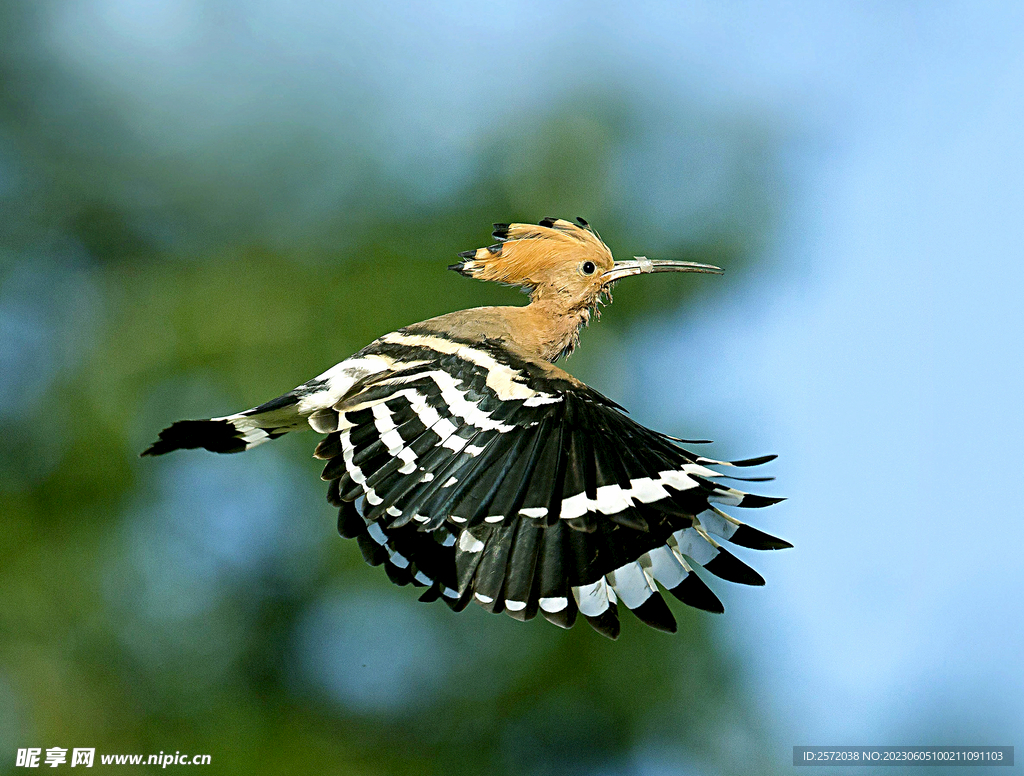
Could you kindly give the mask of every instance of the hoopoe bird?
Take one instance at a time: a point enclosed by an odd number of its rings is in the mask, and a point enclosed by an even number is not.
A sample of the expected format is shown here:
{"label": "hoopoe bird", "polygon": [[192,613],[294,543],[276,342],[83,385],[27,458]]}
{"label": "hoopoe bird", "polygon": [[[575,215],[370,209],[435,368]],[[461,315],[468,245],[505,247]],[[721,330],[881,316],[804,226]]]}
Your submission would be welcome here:
{"label": "hoopoe bird", "polygon": [[781,549],[792,545],[732,518],[720,506],[763,507],[783,500],[746,493],[720,483],[724,475],[709,467],[750,467],[772,460],[775,455],[726,463],[683,450],[681,440],[649,429],[626,417],[623,408],[553,364],[576,347],[579,336],[617,281],[628,276],[661,272],[722,273],[718,266],[640,257],[619,262],[588,223],[547,218],[538,224],[495,224],[496,245],[459,254],[461,261],[449,267],[466,277],[523,287],[531,297],[526,306],[483,307],[445,314],[382,336],[354,355],[288,393],[244,412],[212,419],[179,421],[164,430],[142,456],[161,455],[180,448],[200,448],[219,453],[240,453],[291,431],[310,428],[323,435],[314,455],[324,461],[329,503],[339,508],[340,535],[356,539],[367,562],[384,566],[394,584],[425,587],[420,601],[441,600],[458,612],[472,600],[487,610],[525,621],[539,615],[566,629],[581,615],[604,636],[618,637],[620,603],[650,626],[673,633],[677,624],[658,586],[688,605],[712,612],[724,612],[721,602],[694,571],[696,565],[718,578],[749,585],[764,585],[763,577],[724,548],[722,541],[754,549]]}

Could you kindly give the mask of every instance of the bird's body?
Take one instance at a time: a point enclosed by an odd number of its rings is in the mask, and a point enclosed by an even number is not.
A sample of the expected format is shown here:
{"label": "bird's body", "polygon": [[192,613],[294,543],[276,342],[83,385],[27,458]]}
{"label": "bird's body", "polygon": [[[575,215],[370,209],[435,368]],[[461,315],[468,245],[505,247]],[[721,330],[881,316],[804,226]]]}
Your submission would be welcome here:
{"label": "bird's body", "polygon": [[675,620],[658,592],[659,583],[689,605],[721,612],[721,603],[692,570],[695,564],[720,577],[747,584],[763,584],[761,577],[721,546],[715,537],[762,550],[790,546],[728,516],[715,505],[764,506],[779,500],[750,495],[715,482],[721,475],[708,465],[750,466],[772,457],[729,463],[713,461],[681,449],[673,439],[632,422],[618,406],[552,363],[572,350],[603,293],[624,275],[666,270],[717,271],[714,267],[677,262],[617,261],[588,225],[546,218],[540,225],[496,225],[498,244],[467,253],[453,269],[471,277],[528,287],[532,303],[521,307],[486,307],[450,313],[389,333],[307,383],[254,409],[217,419],[175,422],[143,455],[158,455],[179,448],[203,447],[216,452],[241,452],[291,430],[310,427],[325,435],[315,452],[324,461],[329,501],[340,508],[339,531],[358,541],[368,563],[384,564],[392,581],[426,587],[423,600],[441,599],[458,611],[472,599],[489,610],[526,620],[538,614],[566,628],[582,613],[597,630],[614,638],[619,632],[618,601],[656,628],[675,630]]}

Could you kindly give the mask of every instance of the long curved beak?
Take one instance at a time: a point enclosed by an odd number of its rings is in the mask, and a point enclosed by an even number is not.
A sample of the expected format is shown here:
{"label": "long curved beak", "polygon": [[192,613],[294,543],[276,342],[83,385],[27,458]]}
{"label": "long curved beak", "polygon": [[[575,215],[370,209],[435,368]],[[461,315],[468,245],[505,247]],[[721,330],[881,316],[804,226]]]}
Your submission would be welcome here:
{"label": "long curved beak", "polygon": [[717,266],[692,262],[668,260],[652,260],[642,256],[632,260],[616,261],[611,269],[605,273],[602,278],[604,282],[613,282],[628,276],[650,273],[663,272],[690,272],[714,274],[723,274],[723,270]]}

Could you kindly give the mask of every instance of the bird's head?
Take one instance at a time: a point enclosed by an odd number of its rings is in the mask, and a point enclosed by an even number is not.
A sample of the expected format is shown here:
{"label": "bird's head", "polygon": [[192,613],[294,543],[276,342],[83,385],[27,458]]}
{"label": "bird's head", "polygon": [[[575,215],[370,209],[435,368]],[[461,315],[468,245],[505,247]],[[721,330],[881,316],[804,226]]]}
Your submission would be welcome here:
{"label": "bird's head", "polygon": [[578,218],[578,224],[561,219],[547,218],[538,224],[495,224],[493,235],[499,242],[487,247],[459,254],[462,260],[449,268],[469,277],[523,287],[529,291],[533,300],[556,300],[569,309],[590,309],[615,282],[627,276],[656,272],[696,272],[721,274],[722,270],[715,266],[682,261],[650,260],[645,257],[636,257],[632,260],[614,261],[610,250],[585,220]]}

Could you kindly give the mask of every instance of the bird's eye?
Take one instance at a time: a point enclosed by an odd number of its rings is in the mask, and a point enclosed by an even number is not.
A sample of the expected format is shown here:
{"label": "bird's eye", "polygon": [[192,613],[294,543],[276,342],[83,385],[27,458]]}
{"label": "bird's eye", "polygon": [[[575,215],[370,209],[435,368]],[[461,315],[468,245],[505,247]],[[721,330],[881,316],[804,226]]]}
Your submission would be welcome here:
{"label": "bird's eye", "polygon": [[596,265],[591,261],[585,261],[581,266],[581,273],[588,276],[593,274],[596,270]]}

